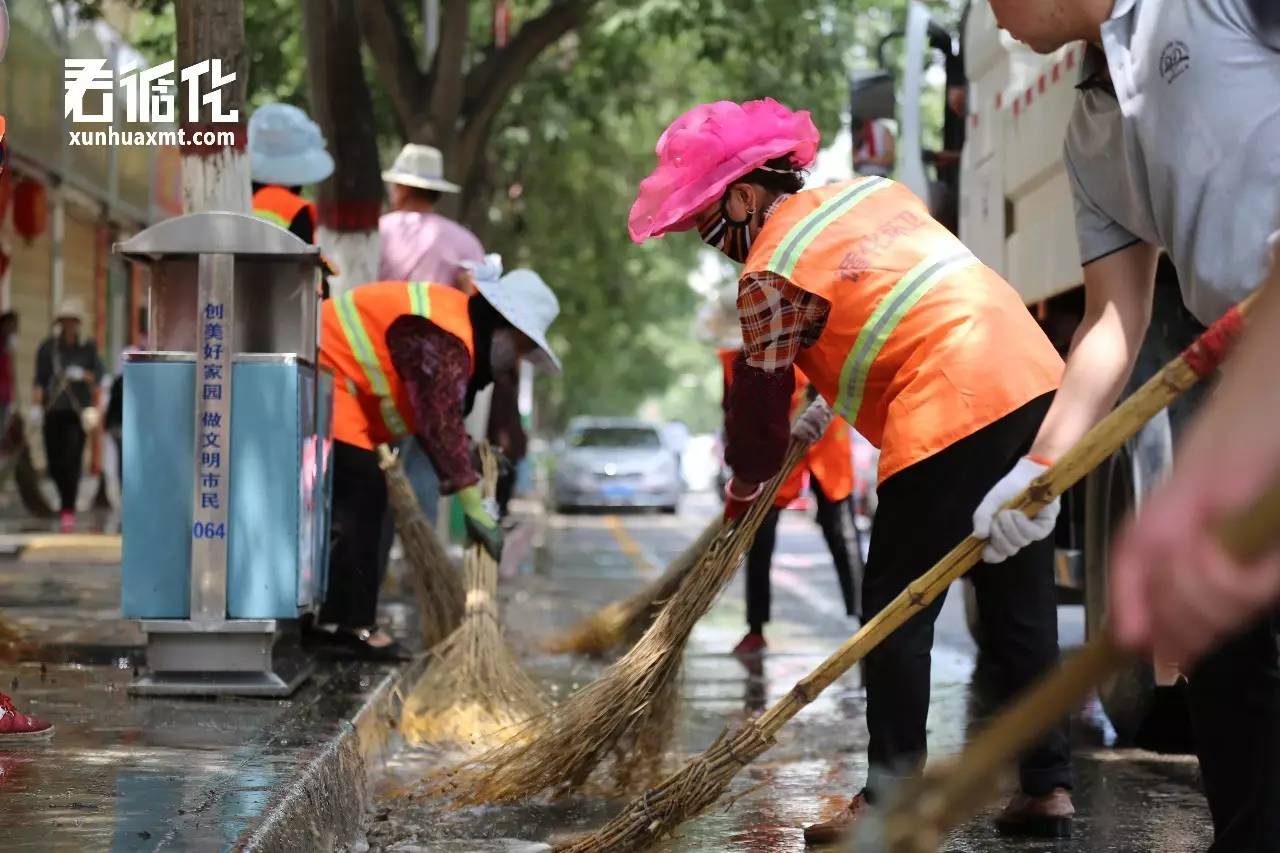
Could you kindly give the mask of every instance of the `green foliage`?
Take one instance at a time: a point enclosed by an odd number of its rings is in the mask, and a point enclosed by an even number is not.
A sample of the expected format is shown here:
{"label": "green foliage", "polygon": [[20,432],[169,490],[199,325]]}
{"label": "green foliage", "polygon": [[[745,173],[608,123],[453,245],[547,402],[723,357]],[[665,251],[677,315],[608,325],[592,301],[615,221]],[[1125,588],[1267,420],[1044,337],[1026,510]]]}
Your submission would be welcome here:
{"label": "green foliage", "polygon": [[[653,166],[653,144],[666,125],[684,110],[706,100],[773,97],[794,107],[810,109],[826,140],[835,137],[847,99],[847,70],[873,64],[875,44],[904,21],[905,0],[756,0],[600,0],[586,25],[540,56],[502,110],[485,153],[491,197],[481,239],[506,257],[506,265],[536,268],[559,294],[563,311],[552,330],[553,342],[565,357],[564,378],[540,383],[541,423],[562,424],[576,414],[631,414],[646,400],[657,404],[664,415],[707,430],[719,422],[720,377],[714,352],[693,340],[692,323],[700,299],[687,284],[702,248],[695,235],[674,235],[639,248],[630,242],[625,225],[637,185]],[[246,35],[251,53],[250,104],[282,100],[306,106],[305,71],[298,0],[246,0]],[[131,37],[153,56],[168,58],[174,54],[173,14],[169,0],[131,0],[153,13]],[[404,140],[384,92],[370,69],[380,147],[389,154]],[[473,7],[469,53],[473,65],[494,49],[488,2]],[[513,0],[513,31],[548,8],[554,0]],[[406,24],[421,43],[420,2],[402,0]],[[954,3],[930,2],[940,20],[954,21]],[[939,109],[941,94],[926,101],[926,111]]]}
{"label": "green foliage", "polygon": [[695,235],[679,233],[637,248],[629,239],[625,223],[638,183],[653,167],[653,147],[663,128],[684,110],[705,100],[768,97],[811,110],[825,136],[835,136],[846,95],[842,20],[826,3],[766,2],[752,4],[751,19],[720,0],[653,0],[611,7],[575,39],[546,55],[517,91],[501,117],[489,154],[496,193],[487,243],[506,255],[508,266],[527,265],[538,269],[560,296],[563,310],[552,331],[554,343],[564,350],[564,381],[542,385],[543,412],[559,423],[576,414],[630,414],[647,398],[658,402],[663,414],[705,429],[719,423],[719,368],[713,351],[692,340],[693,317],[700,299],[686,283],[702,247]]}

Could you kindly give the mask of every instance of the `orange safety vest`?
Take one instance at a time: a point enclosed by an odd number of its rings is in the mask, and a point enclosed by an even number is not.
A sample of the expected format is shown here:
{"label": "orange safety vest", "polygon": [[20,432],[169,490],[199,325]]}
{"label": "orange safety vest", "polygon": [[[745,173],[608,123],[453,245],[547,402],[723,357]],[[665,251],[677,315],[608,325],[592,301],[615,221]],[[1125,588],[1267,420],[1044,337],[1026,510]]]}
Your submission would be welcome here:
{"label": "orange safety vest", "polygon": [[252,199],[252,211],[254,215],[288,230],[299,212],[303,210],[308,210],[314,228],[318,221],[315,205],[311,202],[281,186],[267,185],[255,192]]}
{"label": "orange safety vest", "polygon": [[865,177],[795,194],[779,206],[765,224],[746,262],[744,276],[770,272],[825,300],[831,307],[819,341],[800,351],[796,361],[837,413],[880,449],[880,481],[974,433],[1058,386],[1064,364],[1013,289],[928,214],[926,206],[906,188],[886,178]]}
{"label": "orange safety vest", "polygon": [[356,287],[322,305],[320,364],[335,374],[334,439],[368,450],[416,432],[416,425],[406,388],[394,368],[386,342],[386,332],[394,321],[405,315],[421,316],[462,341],[474,363],[473,332],[467,309],[468,297],[457,289],[445,285],[416,282],[377,282]]}
{"label": "orange safety vest", "polygon": [[[842,420],[834,418],[824,435],[810,448],[801,464],[796,467],[780,488],[774,505],[782,509],[799,498],[804,488],[806,473],[816,478],[826,496],[834,502],[848,498],[853,489],[852,447],[850,426]],[[802,371],[796,369],[796,389],[792,397],[791,413],[793,420],[807,404],[805,390],[810,383]],[[732,367],[741,351],[733,349],[718,350],[724,373],[724,385],[726,394],[732,383]]]}

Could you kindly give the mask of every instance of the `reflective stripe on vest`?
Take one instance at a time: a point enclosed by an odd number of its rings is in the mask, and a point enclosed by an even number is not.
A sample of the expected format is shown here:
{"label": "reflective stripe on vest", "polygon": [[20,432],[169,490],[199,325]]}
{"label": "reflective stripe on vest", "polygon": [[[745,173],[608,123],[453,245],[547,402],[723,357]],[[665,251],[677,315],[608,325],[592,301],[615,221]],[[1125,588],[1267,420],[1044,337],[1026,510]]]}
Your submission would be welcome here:
{"label": "reflective stripe on vest", "polygon": [[287,230],[291,227],[291,222],[284,219],[284,217],[272,210],[261,208],[256,208],[251,212],[257,217],[277,225]]}
{"label": "reflective stripe on vest", "polygon": [[892,332],[915,304],[937,284],[956,271],[977,264],[977,258],[966,249],[928,257],[904,275],[878,303],[862,328],[847,356],[841,371],[838,396],[833,406],[834,412],[850,423],[854,423],[861,407],[870,370]]}
{"label": "reflective stripe on vest", "polygon": [[779,244],[767,267],[779,276],[790,279],[793,275],[797,264],[804,253],[823,230],[832,223],[851,211],[862,201],[877,192],[893,185],[892,180],[876,177],[869,177],[855,183],[847,189],[834,196],[816,208],[794,225]]}
{"label": "reflective stripe on vest", "polygon": [[[355,290],[351,290],[334,300],[337,316],[351,350],[369,382],[373,392],[379,399],[379,406],[386,428],[395,436],[407,435],[409,430],[391,393],[390,383],[377,356],[373,343],[360,317],[355,300]],[[411,313],[429,319],[431,315],[430,302],[430,284],[422,282],[407,282]]]}

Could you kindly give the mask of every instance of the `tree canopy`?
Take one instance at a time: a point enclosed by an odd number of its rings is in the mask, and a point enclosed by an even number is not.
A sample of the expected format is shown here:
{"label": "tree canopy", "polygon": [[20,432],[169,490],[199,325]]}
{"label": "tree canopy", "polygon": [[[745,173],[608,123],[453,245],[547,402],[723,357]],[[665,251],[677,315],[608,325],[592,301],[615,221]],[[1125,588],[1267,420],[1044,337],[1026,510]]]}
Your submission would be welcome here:
{"label": "tree canopy", "polygon": [[[667,124],[688,107],[706,100],[769,97],[812,112],[825,140],[835,137],[848,96],[847,75],[852,63],[866,63],[878,39],[901,24],[905,0],[761,0],[748,4],[719,0],[511,0],[512,36],[504,53],[495,42],[487,2],[468,15],[461,0],[442,0],[441,47],[431,64],[421,62],[422,4],[416,0],[354,0],[364,46],[364,64],[373,102],[371,119],[384,159],[406,139],[429,141],[456,155],[463,139],[475,144],[464,175],[454,174],[467,188],[466,220],[491,250],[503,253],[507,266],[537,269],[558,294],[563,310],[550,335],[566,361],[563,380],[539,384],[544,426],[558,424],[576,414],[631,414],[643,400],[661,400],[664,414],[706,429],[718,422],[719,382],[715,354],[693,340],[692,325],[699,298],[687,284],[702,246],[694,235],[675,235],[637,248],[627,236],[626,219],[637,185],[653,164],[653,144]],[[245,0],[250,105],[281,99],[309,108],[301,0]],[[167,0],[134,0],[152,13],[132,36],[157,56],[172,56],[173,20]]]}

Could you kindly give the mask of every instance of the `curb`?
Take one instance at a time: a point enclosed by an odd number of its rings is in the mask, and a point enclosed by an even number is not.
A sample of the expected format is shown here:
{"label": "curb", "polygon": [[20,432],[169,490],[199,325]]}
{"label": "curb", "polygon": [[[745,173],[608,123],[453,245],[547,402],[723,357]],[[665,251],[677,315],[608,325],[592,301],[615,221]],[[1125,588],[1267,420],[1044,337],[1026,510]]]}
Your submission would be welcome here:
{"label": "curb", "polygon": [[254,853],[258,851],[337,850],[359,839],[373,798],[370,777],[398,745],[398,722],[404,684],[413,684],[425,668],[427,659],[425,654],[387,674],[371,691],[366,701],[331,741],[314,756],[263,813],[256,826],[246,832],[233,849]]}

